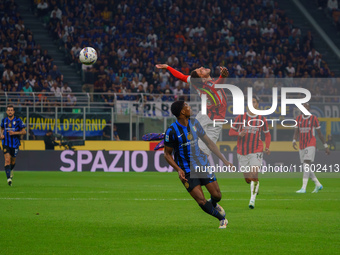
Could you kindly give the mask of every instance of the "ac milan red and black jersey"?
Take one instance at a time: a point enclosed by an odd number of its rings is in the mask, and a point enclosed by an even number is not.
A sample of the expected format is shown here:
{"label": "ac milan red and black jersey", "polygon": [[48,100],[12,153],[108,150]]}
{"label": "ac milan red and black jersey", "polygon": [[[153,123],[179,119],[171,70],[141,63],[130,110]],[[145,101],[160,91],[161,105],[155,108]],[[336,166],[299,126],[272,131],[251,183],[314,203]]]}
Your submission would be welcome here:
{"label": "ac milan red and black jersey", "polygon": [[321,128],[318,120],[316,116],[312,115],[307,116],[303,116],[302,114],[296,118],[297,126],[294,128],[298,128],[299,134],[299,146],[300,150],[304,149],[307,147],[313,146],[316,147],[315,129],[319,129]]}
{"label": "ac milan red and black jersey", "polygon": [[227,97],[223,89],[219,88],[215,90],[215,84],[219,83],[219,81],[224,78],[219,77],[221,78],[215,79],[213,79],[205,82],[201,88],[194,87],[198,93],[201,98],[202,93],[207,95],[207,114],[211,120],[216,119],[225,119],[226,114],[227,110]]}
{"label": "ac milan red and black jersey", "polygon": [[[200,96],[203,94],[207,94],[207,114],[210,119],[225,119],[226,114],[227,110],[227,97],[224,90],[220,88],[215,88],[215,84],[221,83],[224,78],[220,77],[217,79],[212,79],[207,81],[199,88],[195,86],[191,83]],[[168,65],[167,70],[170,71],[172,75],[186,83],[190,83],[191,76],[185,75],[169,66]]]}
{"label": "ac milan red and black jersey", "polygon": [[237,116],[231,126],[231,128],[239,132],[245,129],[247,130],[246,136],[240,137],[239,135],[237,142],[237,153],[241,155],[247,155],[252,153],[263,152],[263,143],[261,139],[261,132],[266,133],[270,132],[269,130],[268,123],[265,117],[257,115],[250,115],[249,113],[245,113],[245,114]]}

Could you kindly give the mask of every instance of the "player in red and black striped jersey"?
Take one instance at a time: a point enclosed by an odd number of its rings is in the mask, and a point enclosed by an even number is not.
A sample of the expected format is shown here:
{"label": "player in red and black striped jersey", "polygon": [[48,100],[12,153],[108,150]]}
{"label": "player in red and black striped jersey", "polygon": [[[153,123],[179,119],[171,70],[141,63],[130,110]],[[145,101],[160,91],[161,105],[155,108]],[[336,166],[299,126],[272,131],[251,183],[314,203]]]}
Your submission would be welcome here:
{"label": "player in red and black striped jersey", "polygon": [[[261,132],[265,133],[265,144],[266,142],[265,152],[268,156],[270,154],[269,145],[270,147],[271,137],[267,121],[265,117],[253,114],[248,108],[248,111],[242,115],[238,115],[233,123],[229,132],[229,136],[238,136],[237,145],[237,156],[241,170],[244,174],[245,179],[248,184],[250,184],[251,190],[251,196],[249,204],[249,208],[253,209],[255,206],[255,201],[259,188],[258,172],[259,168],[262,164],[263,154],[263,143],[261,139]],[[252,102],[255,109],[259,107],[259,98],[254,95]]]}
{"label": "player in red and black striped jersey", "polygon": [[[309,171],[309,165],[314,161],[316,148],[316,143],[315,130],[317,130],[318,135],[320,139],[324,145],[327,156],[330,152],[330,151],[322,133],[321,132],[321,128],[318,120],[316,116],[312,115],[308,115],[300,114],[296,119],[297,124],[294,135],[293,142],[293,146],[296,151],[297,149],[296,141],[299,134],[299,148],[300,160],[303,165],[304,172],[303,177],[303,184],[301,189],[295,192],[298,193],[306,193],[306,189],[309,177],[313,180],[315,184],[315,188],[312,193],[316,193],[323,188],[323,187],[319,181],[316,177],[314,172]],[[311,106],[307,103],[303,106],[309,111]]]}
{"label": "player in red and black striped jersey", "polygon": [[[207,68],[201,67],[196,69],[192,71],[191,75],[186,75],[174,69],[166,64],[157,64],[156,67],[160,69],[167,69],[172,75],[186,83],[190,83],[195,89],[199,95],[206,94],[207,96],[207,115],[202,115],[200,111],[196,116],[196,118],[200,123],[210,139],[215,143],[216,143],[220,135],[222,129],[222,125],[216,125],[214,128],[213,119],[225,119],[226,114],[227,110],[227,97],[223,89],[215,88],[215,84],[223,82],[223,78],[230,76],[228,70],[224,67],[220,67],[221,74],[219,78],[215,79],[211,78],[210,74],[211,70]],[[205,154],[210,155],[211,153],[210,149],[208,148],[202,140],[199,140],[199,147]],[[158,145],[157,148],[161,148]]]}

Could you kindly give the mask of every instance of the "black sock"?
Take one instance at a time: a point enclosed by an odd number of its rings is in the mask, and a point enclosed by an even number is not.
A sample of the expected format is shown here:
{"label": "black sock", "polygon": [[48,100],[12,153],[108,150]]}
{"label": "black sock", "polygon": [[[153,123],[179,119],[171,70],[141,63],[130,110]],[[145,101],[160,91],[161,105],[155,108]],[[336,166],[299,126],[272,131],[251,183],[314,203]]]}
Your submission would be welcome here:
{"label": "black sock", "polygon": [[207,201],[204,205],[200,205],[200,206],[202,209],[203,210],[207,213],[211,215],[220,220],[222,220],[225,218],[213,207],[212,203],[211,203]]}
{"label": "black sock", "polygon": [[15,166],[15,164],[11,164],[11,170],[13,170]]}
{"label": "black sock", "polygon": [[221,199],[216,198],[212,196],[211,197],[211,202],[214,207],[216,207],[217,204]]}
{"label": "black sock", "polygon": [[10,179],[10,173],[11,169],[10,165],[6,165],[5,168],[5,172],[8,180],[9,177]]}

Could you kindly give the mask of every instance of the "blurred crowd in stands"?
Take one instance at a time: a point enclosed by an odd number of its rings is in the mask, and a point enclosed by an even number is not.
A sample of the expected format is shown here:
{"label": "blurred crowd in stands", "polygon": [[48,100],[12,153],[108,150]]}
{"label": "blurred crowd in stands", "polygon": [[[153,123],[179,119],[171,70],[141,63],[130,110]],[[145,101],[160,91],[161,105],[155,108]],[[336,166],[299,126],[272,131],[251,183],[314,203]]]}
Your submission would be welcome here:
{"label": "blurred crowd in stands", "polygon": [[329,19],[332,25],[334,25],[336,29],[338,34],[340,34],[340,10],[338,4],[338,0],[316,0],[316,4],[317,4],[319,10],[324,11],[325,16]]}
{"label": "blurred crowd in stands", "polygon": [[[219,66],[225,66],[229,69],[230,77],[240,80],[248,79],[258,95],[271,95],[271,86],[260,82],[254,85],[254,78],[332,78],[318,85],[309,82],[307,87],[313,95],[339,95],[334,74],[329,68],[322,55],[314,46],[314,37],[310,31],[302,31],[285,13],[276,2],[269,0],[234,0],[230,1],[178,0],[169,1],[163,0],[146,1],[120,0],[82,0],[32,0],[32,10],[44,25],[59,48],[65,55],[65,62],[82,76],[83,84],[74,91],[99,92],[99,96],[91,96],[91,100],[104,102],[111,107],[114,103],[113,93],[119,93],[117,100],[140,100],[142,97],[129,93],[150,93],[143,100],[173,101],[190,93],[189,85],[177,80],[165,70],[159,70],[154,67],[158,63],[166,63],[187,75],[199,66],[210,67],[213,77],[219,77]],[[61,93],[69,93],[73,91],[66,83],[50,55],[35,42],[33,34],[25,25],[18,12],[18,6],[13,0],[0,2],[1,33],[0,48],[1,53],[2,91],[23,92],[27,94],[31,92],[50,92],[57,96]],[[98,50],[98,62],[92,66],[81,65],[78,58],[80,50],[88,45]],[[285,86],[299,86],[292,81]]]}
{"label": "blurred crowd in stands", "polygon": [[[1,62],[0,66],[1,82],[0,93],[9,92],[15,93],[9,97],[9,102],[18,105],[31,105],[33,100],[30,93],[36,92],[38,96],[34,99],[39,101],[46,99],[46,95],[52,95],[56,97],[60,97],[61,93],[69,93],[72,91],[67,82],[63,83],[63,76],[59,71],[57,66],[53,62],[53,58],[49,55],[47,50],[41,49],[41,46],[34,41],[34,36],[29,28],[26,28],[23,20],[18,10],[18,4],[11,0],[9,1],[0,1],[0,6],[1,32],[0,44]],[[51,103],[50,100],[46,100],[45,104]],[[65,100],[67,101],[67,94]]]}

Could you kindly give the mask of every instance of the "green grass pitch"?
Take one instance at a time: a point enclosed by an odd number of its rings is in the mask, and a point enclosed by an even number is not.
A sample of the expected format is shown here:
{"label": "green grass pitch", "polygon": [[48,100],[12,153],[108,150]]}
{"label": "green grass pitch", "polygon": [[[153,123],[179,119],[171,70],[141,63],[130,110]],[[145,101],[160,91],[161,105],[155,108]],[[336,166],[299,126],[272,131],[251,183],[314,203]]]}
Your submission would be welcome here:
{"label": "green grass pitch", "polygon": [[229,222],[227,229],[222,230],[218,229],[218,220],[204,213],[196,204],[186,191],[175,173],[135,173],[73,172],[69,173],[57,172],[16,172],[13,181],[13,186],[9,187],[6,182],[4,172],[0,186],[0,254],[36,255],[41,254],[101,254],[260,254],[336,254],[340,248],[339,240],[340,234],[340,187],[338,178],[319,178],[325,188],[317,194],[311,194],[315,184],[310,180],[306,194],[296,194],[295,191],[301,187],[301,178],[260,178],[260,194],[257,198],[254,211],[247,208],[250,195],[249,186],[240,178],[218,178],[223,196],[221,204],[226,211]]}

